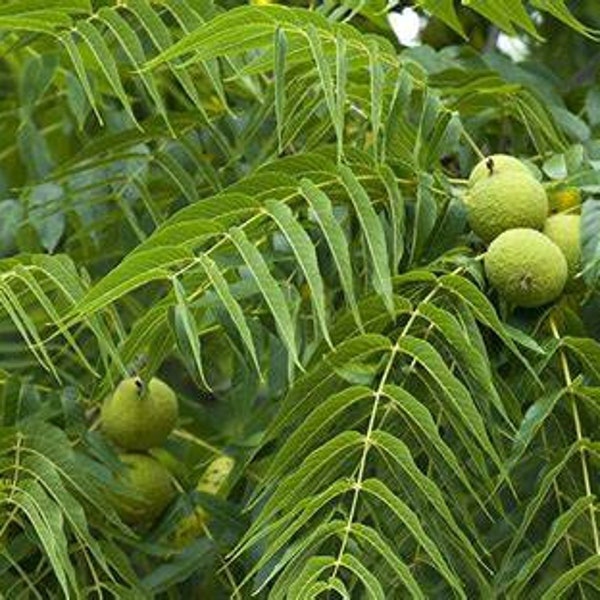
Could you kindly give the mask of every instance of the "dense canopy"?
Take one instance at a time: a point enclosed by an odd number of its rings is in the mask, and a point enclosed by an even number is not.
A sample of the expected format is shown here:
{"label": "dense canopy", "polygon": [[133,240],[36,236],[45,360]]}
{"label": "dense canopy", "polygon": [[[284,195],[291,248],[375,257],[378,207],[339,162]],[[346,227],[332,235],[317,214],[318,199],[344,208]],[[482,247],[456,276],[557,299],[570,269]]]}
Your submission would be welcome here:
{"label": "dense canopy", "polygon": [[[0,597],[12,598],[251,598],[288,599],[330,598],[597,598],[600,594],[600,116],[600,14],[597,0],[292,0],[5,0],[0,3],[0,513]],[[510,173],[493,197],[494,211],[509,195],[527,203],[534,188],[539,207],[534,236],[556,253],[518,283],[530,287],[543,266],[565,271],[561,287],[527,307],[485,273],[489,237],[469,226],[469,177],[478,163],[485,178],[489,155],[517,158],[528,186]],[[146,385],[157,377],[173,390],[161,429],[151,448],[135,439],[154,416],[143,392],[127,396],[129,438],[111,436],[100,407],[124,379]],[[550,230],[556,213],[570,218],[569,245]],[[515,272],[522,268],[526,245],[513,251]]]}

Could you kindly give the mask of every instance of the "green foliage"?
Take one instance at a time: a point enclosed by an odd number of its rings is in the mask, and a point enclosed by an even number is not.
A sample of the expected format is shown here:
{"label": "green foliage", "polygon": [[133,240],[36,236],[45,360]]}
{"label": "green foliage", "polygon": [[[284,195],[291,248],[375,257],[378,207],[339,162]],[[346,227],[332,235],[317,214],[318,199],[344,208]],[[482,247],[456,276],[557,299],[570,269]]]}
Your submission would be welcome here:
{"label": "green foliage", "polygon": [[[0,205],[3,211],[0,270],[1,507],[0,591],[8,598],[266,597],[302,599],[316,597],[518,598],[593,597],[600,592],[598,510],[600,359],[598,308],[600,191],[597,90],[587,79],[568,91],[547,72],[552,62],[514,62],[496,50],[478,53],[468,46],[399,48],[384,14],[396,3],[353,1],[254,6],[208,0],[51,1],[13,0],[0,7],[2,62],[0,66]],[[587,288],[541,309],[510,312],[486,285],[479,246],[467,228],[463,198],[471,168],[492,151],[526,157],[533,172],[553,185],[579,188],[584,199],[581,210],[582,272]],[[119,489],[117,452],[98,430],[99,405],[124,376],[137,372],[145,380],[157,375],[176,390],[182,412],[176,430],[154,455],[172,474],[178,494],[152,530],[129,529],[111,508],[109,492]],[[472,2],[464,2],[494,40],[493,26],[530,35],[531,50],[541,55],[539,33],[551,24],[574,45],[597,34],[561,1]],[[197,486],[205,467],[220,455],[235,458],[235,468],[216,497]],[[464,10],[451,1],[413,3],[462,34]],[[183,548],[172,541],[190,515],[207,515]],[[547,16],[535,27],[531,8]]]}

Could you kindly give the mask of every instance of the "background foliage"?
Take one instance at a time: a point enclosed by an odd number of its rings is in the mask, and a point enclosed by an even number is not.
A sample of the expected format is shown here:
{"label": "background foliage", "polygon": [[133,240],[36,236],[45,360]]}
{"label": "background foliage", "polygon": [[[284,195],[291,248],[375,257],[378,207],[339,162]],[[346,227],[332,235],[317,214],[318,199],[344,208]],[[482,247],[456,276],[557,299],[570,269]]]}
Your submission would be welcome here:
{"label": "background foliage", "polygon": [[[254,3],[202,0],[10,0],[0,5],[0,300],[1,464],[0,589],[6,598],[250,597],[305,598],[332,596],[378,598],[594,598],[600,594],[598,517],[600,396],[599,244],[600,194],[600,87],[597,80],[599,20],[595,1],[374,1]],[[481,245],[465,231],[464,178],[483,153],[501,150],[526,158],[550,187],[577,187],[582,193],[585,292],[570,294],[544,310],[510,311],[487,289],[481,269]],[[172,469],[180,494],[163,518],[150,530],[132,531],[120,522],[106,497],[119,461],[98,432],[98,406],[117,380],[131,371],[159,375],[177,390],[183,411],[179,427],[158,457]],[[411,4],[422,12],[422,45],[403,49],[388,24],[386,12]],[[197,481],[209,461],[224,454],[235,458],[235,467],[218,497],[196,491]],[[182,543],[175,535],[179,522],[200,504],[212,518]],[[524,39],[528,55],[517,63],[496,47],[502,32]]]}

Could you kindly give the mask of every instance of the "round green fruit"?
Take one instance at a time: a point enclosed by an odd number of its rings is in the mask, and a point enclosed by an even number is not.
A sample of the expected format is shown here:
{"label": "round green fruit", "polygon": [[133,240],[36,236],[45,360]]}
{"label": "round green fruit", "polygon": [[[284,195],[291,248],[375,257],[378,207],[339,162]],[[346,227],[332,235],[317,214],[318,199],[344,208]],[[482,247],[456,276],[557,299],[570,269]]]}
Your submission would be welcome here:
{"label": "round green fruit", "polygon": [[469,187],[473,187],[478,182],[494,175],[509,173],[520,173],[532,176],[531,172],[523,162],[512,156],[504,154],[495,154],[489,156],[482,160],[473,168],[468,181]]}
{"label": "round green fruit", "polygon": [[548,218],[544,228],[544,234],[554,242],[560,249],[563,253],[566,259],[568,268],[568,276],[570,280],[581,270],[580,222],[581,218],[580,215],[557,214]]}
{"label": "round green fruit", "polygon": [[578,188],[572,187],[563,187],[565,188],[551,189],[547,191],[550,212],[554,214],[566,211],[572,212],[576,211],[582,202],[582,198],[581,193]]}
{"label": "round green fruit", "polygon": [[208,466],[197,484],[196,489],[201,492],[209,494],[218,494],[227,481],[235,465],[234,459],[226,455],[222,455],[214,459]]}
{"label": "round green fruit", "polygon": [[124,471],[118,474],[118,478],[128,491],[127,495],[114,494],[114,505],[119,515],[124,522],[133,525],[152,522],[162,513],[173,498],[175,493],[169,472],[160,462],[148,455],[135,453],[125,453],[118,456],[124,464]]}
{"label": "round green fruit", "polygon": [[191,513],[181,518],[171,536],[171,541],[176,549],[182,549],[187,546],[196,539],[205,535],[208,516],[205,510],[198,505]]}
{"label": "round green fruit", "polygon": [[505,299],[516,306],[527,307],[541,306],[554,300],[561,294],[567,279],[567,262],[560,248],[550,239],[538,231],[531,229],[518,228],[506,231],[497,237],[490,245],[484,259],[485,272],[490,283]]}
{"label": "round green fruit", "polygon": [[102,407],[101,416],[102,430],[109,439],[122,448],[128,450],[145,450],[162,444],[174,428],[178,417],[178,405],[176,395],[169,386],[157,378],[152,378],[147,387],[139,377],[132,377],[124,380],[119,384],[113,394],[106,399]]}
{"label": "round green fruit", "polygon": [[542,229],[548,213],[548,204],[545,190],[542,185],[529,174],[517,171],[506,171],[478,181],[474,186],[466,198],[468,222],[472,229],[484,242],[489,243],[504,231],[515,228],[521,228]]}

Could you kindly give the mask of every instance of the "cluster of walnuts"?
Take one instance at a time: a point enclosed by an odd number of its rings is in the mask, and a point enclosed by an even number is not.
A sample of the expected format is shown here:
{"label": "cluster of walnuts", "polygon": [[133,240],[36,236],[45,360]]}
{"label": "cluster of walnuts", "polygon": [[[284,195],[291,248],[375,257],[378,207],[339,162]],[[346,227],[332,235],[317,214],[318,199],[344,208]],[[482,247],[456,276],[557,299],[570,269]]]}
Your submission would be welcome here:
{"label": "cluster of walnuts", "polygon": [[479,162],[471,172],[468,183],[469,190],[465,198],[468,214],[468,220],[473,232],[489,245],[484,258],[485,271],[489,282],[505,300],[515,306],[526,307],[536,307],[544,305],[557,299],[565,288],[575,287],[574,277],[580,271],[581,263],[580,232],[580,214],[561,214],[549,215],[549,202],[545,188],[533,175],[524,163],[509,155],[495,154]]}
{"label": "cluster of walnuts", "polygon": [[124,464],[124,471],[118,475],[124,493],[114,492],[113,497],[115,507],[123,521],[131,525],[148,524],[154,521],[164,510],[174,497],[175,491],[169,470],[148,452],[151,448],[156,448],[162,445],[175,427],[178,416],[178,402],[174,391],[165,383],[157,378],[152,378],[146,385],[140,377],[135,376],[122,380],[114,391],[103,403],[101,414],[102,431],[110,441],[120,448],[119,458]]}
{"label": "cluster of walnuts", "polygon": [[[118,475],[121,490],[110,491],[114,506],[123,521],[133,526],[148,526],[155,522],[175,497],[176,492],[170,471],[149,452],[162,446],[175,427],[178,418],[179,410],[176,394],[166,383],[157,378],[152,378],[146,385],[140,377],[134,376],[122,380],[114,391],[103,403],[101,414],[101,428],[106,437],[120,449],[119,457],[125,468]],[[196,485],[196,491],[204,494],[217,495],[223,492],[235,465],[233,457],[221,454],[209,463]],[[193,507],[179,520],[168,541],[177,549],[182,549],[197,537],[206,533],[205,525],[210,515],[199,505]]]}

